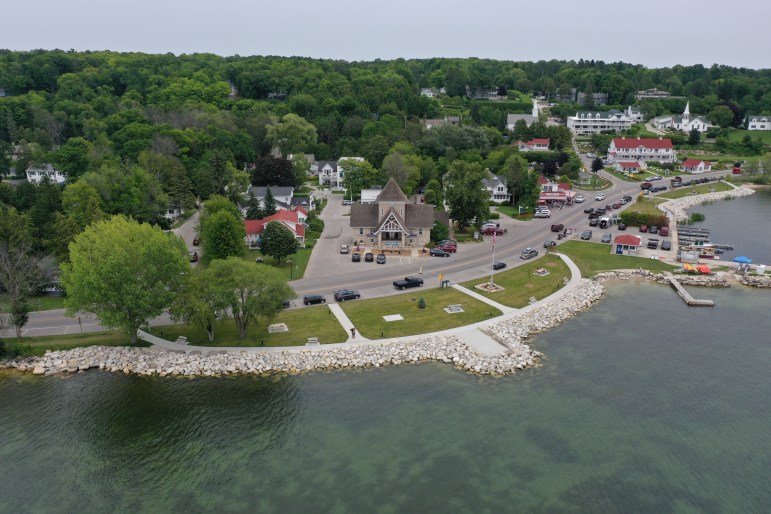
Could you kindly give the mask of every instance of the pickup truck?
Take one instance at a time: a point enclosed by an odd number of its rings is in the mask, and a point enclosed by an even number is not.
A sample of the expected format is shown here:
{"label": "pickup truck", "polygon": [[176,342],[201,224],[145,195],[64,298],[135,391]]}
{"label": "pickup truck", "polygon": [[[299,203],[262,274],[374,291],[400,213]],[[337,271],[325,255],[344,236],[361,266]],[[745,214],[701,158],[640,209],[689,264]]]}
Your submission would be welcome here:
{"label": "pickup truck", "polygon": [[416,277],[412,276],[408,276],[403,280],[399,280],[392,282],[395,288],[403,290],[407,288],[417,287],[421,287],[423,284],[423,279]]}

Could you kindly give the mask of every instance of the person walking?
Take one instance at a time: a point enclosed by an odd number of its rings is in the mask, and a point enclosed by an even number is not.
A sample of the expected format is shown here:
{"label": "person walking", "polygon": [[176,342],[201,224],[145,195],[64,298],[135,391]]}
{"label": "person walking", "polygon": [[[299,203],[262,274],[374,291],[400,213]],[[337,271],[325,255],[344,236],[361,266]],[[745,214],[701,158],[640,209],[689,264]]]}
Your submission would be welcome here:
{"label": "person walking", "polygon": [[349,330],[351,331],[351,338],[355,338],[356,336],[356,331],[355,327],[353,327]]}

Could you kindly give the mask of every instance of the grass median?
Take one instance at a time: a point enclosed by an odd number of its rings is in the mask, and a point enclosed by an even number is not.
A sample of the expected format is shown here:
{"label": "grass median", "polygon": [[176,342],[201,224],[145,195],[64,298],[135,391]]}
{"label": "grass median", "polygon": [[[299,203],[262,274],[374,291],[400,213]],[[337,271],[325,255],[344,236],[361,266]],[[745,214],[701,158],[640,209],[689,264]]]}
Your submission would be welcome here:
{"label": "grass median", "polygon": [[[571,274],[569,268],[559,257],[549,254],[537,259],[531,260],[522,265],[512,269],[495,273],[494,278],[494,284],[504,287],[504,291],[488,292],[474,287],[479,284],[489,282],[489,276],[465,282],[461,285],[508,307],[520,308],[528,305],[530,298],[534,297],[539,300],[552,294],[562,287],[564,277],[570,278]],[[546,269],[550,274],[543,276],[535,275],[536,269]]]}
{"label": "grass median", "polygon": [[[365,337],[373,339],[407,336],[444,330],[479,322],[501,314],[501,311],[452,288],[422,290],[386,297],[342,303],[341,307],[359,332]],[[464,312],[448,314],[443,309],[454,304],[460,304]],[[403,320],[387,322],[382,316],[400,314]],[[420,309],[418,303],[422,296],[426,304],[425,309]]]}
{"label": "grass median", "polygon": [[[657,272],[674,270],[675,266],[661,261],[647,258],[631,256],[611,254],[611,245],[606,244],[578,241],[568,241],[558,246],[558,252],[567,255],[579,268],[583,277],[591,277],[600,272],[621,269],[643,269]],[[621,233],[614,234],[621,235]]]}
{"label": "grass median", "polygon": [[322,344],[343,342],[348,338],[347,333],[325,305],[304,308],[284,310],[271,323],[286,323],[289,332],[268,333],[265,320],[249,326],[245,339],[240,339],[233,319],[220,320],[214,326],[214,341],[210,343],[205,331],[193,325],[180,324],[159,326],[152,329],[154,335],[173,341],[179,336],[187,337],[189,344],[199,346],[247,347],[256,346],[298,346],[305,345],[309,337],[317,337]]}
{"label": "grass median", "polygon": [[677,188],[657,196],[660,198],[671,199],[676,199],[699,194],[705,194],[713,192],[719,192],[733,190],[733,187],[723,182],[711,182],[692,186],[685,186]]}
{"label": "grass median", "polygon": [[[20,349],[23,355],[43,355],[47,350],[56,351],[91,346],[131,346],[129,335],[119,331],[107,331],[90,333],[33,337],[24,337],[18,345],[15,338],[6,338],[4,342],[7,348],[16,347]],[[140,347],[146,347],[151,345],[139,340],[135,346]]]}

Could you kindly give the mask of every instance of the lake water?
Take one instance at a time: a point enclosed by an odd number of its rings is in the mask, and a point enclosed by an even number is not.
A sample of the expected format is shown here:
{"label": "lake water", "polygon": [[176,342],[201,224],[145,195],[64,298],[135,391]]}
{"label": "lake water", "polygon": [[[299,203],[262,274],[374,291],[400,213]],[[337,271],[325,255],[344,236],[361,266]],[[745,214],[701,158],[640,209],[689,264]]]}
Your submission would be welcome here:
{"label": "lake water", "polygon": [[693,224],[697,227],[704,227],[710,229],[710,240],[715,243],[728,244],[734,244],[735,251],[725,251],[722,259],[730,261],[735,257],[742,255],[751,258],[755,264],[771,264],[771,189],[764,189],[751,196],[708,204],[699,205],[689,209],[689,213],[697,212],[705,215],[705,221]]}
{"label": "lake water", "polygon": [[532,341],[546,355],[540,367],[503,378],[478,377],[435,363],[270,378],[162,379],[93,372],[62,378],[0,373],[0,512],[281,512],[400,513],[404,512],[651,513],[762,513],[771,506],[771,342],[771,292],[742,288],[698,290],[698,297],[715,299],[715,308],[689,308],[666,286],[641,284],[613,287],[596,307]]}

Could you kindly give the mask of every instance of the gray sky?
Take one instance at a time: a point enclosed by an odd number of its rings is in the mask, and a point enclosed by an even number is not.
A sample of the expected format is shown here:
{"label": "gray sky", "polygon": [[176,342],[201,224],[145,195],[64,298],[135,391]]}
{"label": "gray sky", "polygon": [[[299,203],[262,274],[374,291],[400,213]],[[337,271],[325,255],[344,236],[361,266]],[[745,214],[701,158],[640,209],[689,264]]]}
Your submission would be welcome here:
{"label": "gray sky", "polygon": [[478,57],[513,60],[594,59],[609,62],[622,61],[654,67],[701,63],[708,66],[714,63],[755,68],[771,68],[771,31],[767,30],[771,14],[771,2],[764,0],[642,0],[554,0],[550,1],[396,0],[232,0],[217,2],[209,0],[42,0],[16,4],[0,33],[0,47],[16,50],[44,49],[137,51],[151,53],[183,53],[208,52],[220,55],[293,55],[350,60],[443,57]]}

